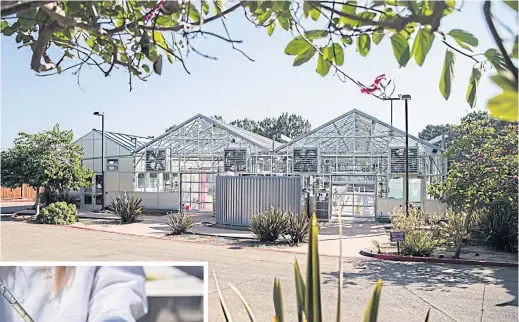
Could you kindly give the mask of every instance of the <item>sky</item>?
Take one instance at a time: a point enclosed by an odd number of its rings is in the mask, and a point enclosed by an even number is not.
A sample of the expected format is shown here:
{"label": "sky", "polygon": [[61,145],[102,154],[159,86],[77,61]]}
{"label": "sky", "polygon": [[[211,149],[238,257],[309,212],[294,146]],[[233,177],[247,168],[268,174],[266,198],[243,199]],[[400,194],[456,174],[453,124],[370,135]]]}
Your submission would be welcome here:
{"label": "sky", "polygon": [[[360,110],[388,123],[390,119],[390,104],[360,93],[359,87],[350,82],[343,83],[331,74],[323,78],[315,72],[316,57],[303,66],[293,67],[293,56],[284,55],[284,49],[293,35],[278,28],[270,38],[265,28],[257,28],[245,18],[242,11],[235,11],[226,21],[231,38],[244,41],[237,46],[255,61],[250,61],[226,42],[213,38],[198,38],[193,43],[198,51],[218,57],[218,60],[209,60],[193,53],[185,61],[191,74],[187,74],[179,63],[171,65],[165,60],[162,76],[154,75],[147,83],[133,79],[133,91],[129,91],[128,74],[120,69],[107,78],[95,69],[85,69],[81,75],[81,89],[77,83],[77,77],[69,73],[50,77],[39,77],[29,68],[31,53],[27,47],[18,50],[14,39],[2,36],[1,51],[1,149],[9,148],[19,132],[37,132],[48,129],[59,123],[61,128],[72,129],[77,137],[83,136],[93,128],[100,128],[100,118],[92,115],[94,111],[103,111],[105,115],[105,130],[144,136],[158,136],[173,124],[178,124],[198,113],[209,116],[220,115],[227,121],[242,118],[260,119],[279,115],[284,112],[299,114],[308,119],[314,128],[354,108]],[[472,110],[464,99],[473,63],[470,59],[457,55],[454,81],[450,98],[447,102],[439,92],[439,83],[446,46],[436,40],[423,66],[419,68],[413,60],[404,68],[399,68],[393,54],[390,41],[386,37],[379,46],[373,46],[367,57],[360,57],[353,46],[345,50],[345,62],[341,70],[365,84],[370,84],[376,76],[384,73],[396,81],[397,93],[411,94],[412,98],[409,104],[409,132],[415,135],[427,125],[454,123]],[[461,13],[455,13],[442,20],[441,30],[447,32],[452,29],[461,28],[477,36],[479,44],[475,51],[481,53],[495,45],[484,21],[481,1],[466,1]],[[475,110],[485,110],[486,101],[501,91],[489,80],[490,72],[482,76]],[[507,7],[496,3],[494,13],[509,26],[517,25],[516,19]],[[404,110],[402,102],[394,102],[394,126],[404,129]],[[220,22],[212,22],[208,29],[223,35],[224,31]]]}

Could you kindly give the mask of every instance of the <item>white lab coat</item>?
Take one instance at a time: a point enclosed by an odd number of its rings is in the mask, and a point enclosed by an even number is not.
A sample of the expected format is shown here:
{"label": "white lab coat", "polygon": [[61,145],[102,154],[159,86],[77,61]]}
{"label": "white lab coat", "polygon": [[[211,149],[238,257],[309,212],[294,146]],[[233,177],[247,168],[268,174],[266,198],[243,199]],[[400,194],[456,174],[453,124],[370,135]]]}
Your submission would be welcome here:
{"label": "white lab coat", "polygon": [[[49,269],[41,267],[8,267],[0,268],[0,279],[31,317],[37,322],[134,322],[143,317],[147,312],[147,297],[145,291],[145,275],[142,267],[110,266],[77,266],[72,281],[64,290],[59,297],[52,294],[53,276],[53,268]],[[23,320],[4,297],[0,295],[0,322],[23,322]]]}

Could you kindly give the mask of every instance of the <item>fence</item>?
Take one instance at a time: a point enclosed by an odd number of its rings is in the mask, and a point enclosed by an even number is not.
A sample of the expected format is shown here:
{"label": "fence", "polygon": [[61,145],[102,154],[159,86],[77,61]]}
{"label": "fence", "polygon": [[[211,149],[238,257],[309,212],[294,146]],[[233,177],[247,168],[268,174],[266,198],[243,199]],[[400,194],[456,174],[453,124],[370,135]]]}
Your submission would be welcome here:
{"label": "fence", "polygon": [[35,200],[36,196],[36,191],[32,188],[26,185],[24,185],[20,188],[10,189],[11,188],[1,187],[1,193],[0,200],[5,201],[14,200],[12,201],[19,200]]}
{"label": "fence", "polygon": [[279,177],[245,176],[241,177],[231,176],[216,176],[216,183],[215,218],[217,224],[246,227],[249,226],[252,216],[267,210],[273,207],[296,213],[300,212],[301,208],[301,177]]}

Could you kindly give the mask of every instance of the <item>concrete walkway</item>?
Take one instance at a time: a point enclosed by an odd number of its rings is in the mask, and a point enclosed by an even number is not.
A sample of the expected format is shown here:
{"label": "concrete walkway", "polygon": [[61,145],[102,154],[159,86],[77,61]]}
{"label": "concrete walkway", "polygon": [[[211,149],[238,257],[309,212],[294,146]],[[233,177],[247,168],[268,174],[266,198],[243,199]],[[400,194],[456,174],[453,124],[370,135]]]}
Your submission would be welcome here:
{"label": "concrete walkway", "polygon": [[[79,211],[80,221],[70,226],[94,230],[150,237],[163,237],[170,227],[166,223],[166,215],[144,215],[140,222],[122,225],[118,223],[117,217],[112,214],[102,213],[95,213],[88,211]],[[373,239],[382,244],[388,242],[388,236],[385,231],[383,224],[367,222],[363,220],[351,219],[343,219],[343,256],[352,257],[360,257],[360,250],[373,247]],[[256,238],[252,232],[243,229],[239,230],[219,227],[214,227],[215,218],[207,214],[190,214],[196,225],[188,231],[193,234],[217,237],[232,238],[243,240],[255,240]],[[330,256],[340,256],[340,245],[338,231],[338,223],[320,223],[321,228],[319,232],[320,248],[321,253]],[[296,247],[283,247],[284,251],[295,253],[306,253],[307,245],[303,244]],[[31,215],[30,211],[19,212],[17,216]]]}
{"label": "concrete walkway", "polygon": [[[224,296],[234,321],[248,321],[247,315],[238,297],[229,287],[229,282],[237,287],[249,303],[258,321],[272,321],[274,310],[272,299],[272,288],[274,277],[280,278],[284,294],[286,319],[290,321],[296,320],[296,297],[293,273],[293,261],[296,257],[305,275],[306,256],[302,254],[289,254],[277,251],[247,248],[238,249],[224,245],[219,246],[166,239],[155,239],[45,225],[34,225],[16,221],[1,221],[1,260],[6,261],[141,261],[209,261],[210,273],[214,269]],[[363,259],[346,258],[344,262],[343,321],[362,321],[367,302],[372,293],[375,282],[379,278],[384,280],[379,315],[379,322],[402,321],[423,321],[427,310],[431,309],[430,322],[518,321],[517,299],[517,269],[471,267],[459,265],[448,265],[413,263],[401,263]],[[321,256],[320,261],[323,318],[326,322],[335,320],[338,279],[336,258]],[[213,278],[209,278],[209,322],[224,321]]]}

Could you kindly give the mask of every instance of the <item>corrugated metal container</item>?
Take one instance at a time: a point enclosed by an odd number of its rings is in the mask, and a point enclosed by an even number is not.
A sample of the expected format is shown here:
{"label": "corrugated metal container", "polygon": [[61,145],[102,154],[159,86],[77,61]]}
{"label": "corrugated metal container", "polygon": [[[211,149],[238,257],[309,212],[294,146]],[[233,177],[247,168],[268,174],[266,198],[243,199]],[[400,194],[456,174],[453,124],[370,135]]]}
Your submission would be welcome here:
{"label": "corrugated metal container", "polygon": [[295,213],[300,212],[301,206],[301,177],[274,177],[252,176],[217,176],[216,182],[215,209],[216,224],[246,227],[250,225],[250,221],[252,216],[268,210],[272,207]]}

